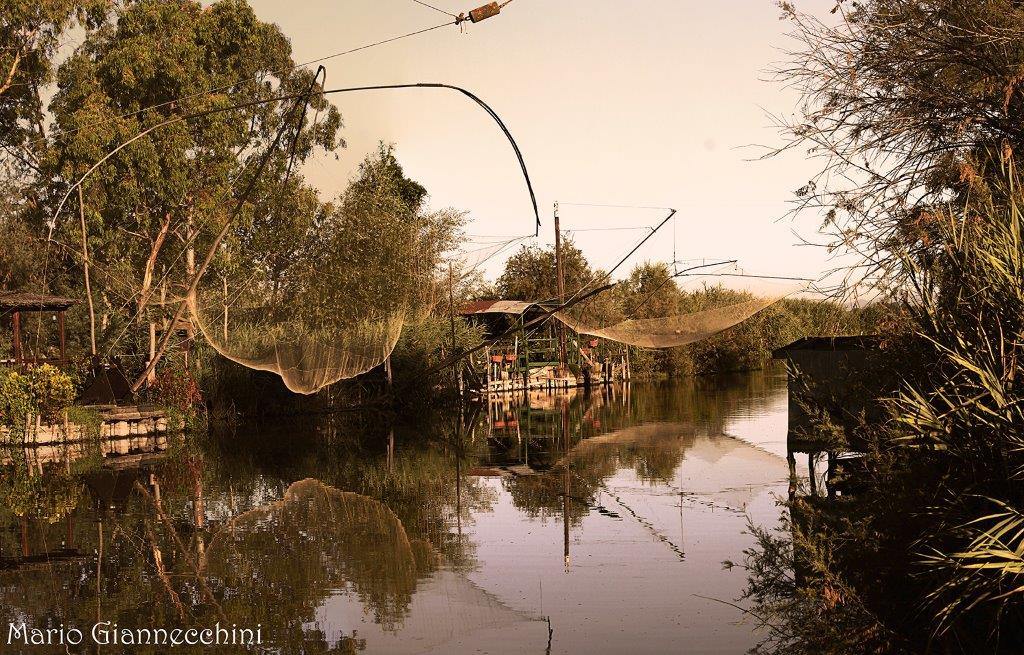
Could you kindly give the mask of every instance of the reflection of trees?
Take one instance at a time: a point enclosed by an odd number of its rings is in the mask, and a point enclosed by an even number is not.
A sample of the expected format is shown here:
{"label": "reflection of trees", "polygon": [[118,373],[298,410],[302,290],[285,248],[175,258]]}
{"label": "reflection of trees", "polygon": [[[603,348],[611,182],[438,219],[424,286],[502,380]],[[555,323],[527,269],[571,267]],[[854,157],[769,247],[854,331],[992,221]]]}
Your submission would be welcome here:
{"label": "reflection of trees", "polygon": [[[458,523],[468,520],[470,512],[486,507],[490,501],[485,488],[464,473],[471,464],[459,465],[460,446],[441,427],[428,421],[406,429],[398,425],[392,438],[376,426],[331,425],[322,429],[247,430],[231,435],[214,437],[202,444],[208,463],[206,474],[221,499],[215,505],[226,506],[225,489],[234,489],[236,507],[251,508],[242,498],[266,496],[266,485],[313,477],[339,488],[368,496],[384,503],[396,514],[413,537],[433,544],[451,565],[466,568],[473,566],[472,543],[458,537]],[[245,440],[246,449],[236,448],[239,440]]]}
{"label": "reflection of trees", "polygon": [[[312,624],[316,609],[337,590],[352,594],[385,629],[399,627],[419,582],[444,559],[458,567],[472,567],[472,544],[459,536],[457,526],[488,501],[482,486],[457,473],[457,444],[437,444],[430,425],[420,425],[411,439],[398,434],[389,447],[387,435],[331,423],[279,432],[263,429],[222,437],[194,437],[178,445],[161,461],[120,472],[102,467],[94,460],[90,470],[47,469],[43,477],[20,473],[0,478],[7,496],[32,500],[0,504],[0,559],[0,584],[0,618],[28,620],[31,625],[56,624],[91,626],[98,616],[125,626],[211,624],[224,618],[241,626],[261,623],[285,652],[353,652],[363,643],[352,635],[330,638]],[[23,524],[34,556],[49,553],[51,562],[31,566],[20,560]],[[290,481],[314,475],[352,492],[328,491],[326,485],[308,482],[285,491]],[[55,562],[52,556],[67,544],[77,555]],[[25,522],[7,509],[25,506]],[[67,508],[56,513],[39,509],[57,504]],[[65,520],[55,526],[47,519],[53,515]]]}
{"label": "reflection of trees", "polygon": [[[652,484],[670,482],[698,434],[719,435],[726,432],[731,417],[762,411],[785,392],[785,379],[768,371],[748,375],[680,380],[655,387],[635,384],[630,392],[619,389],[600,389],[573,397],[564,408],[547,409],[519,408],[519,426],[539,426],[543,434],[525,431],[523,437],[545,438],[548,448],[530,450],[529,465],[543,474],[506,477],[503,483],[518,508],[531,515],[563,515],[567,468],[570,500],[568,514],[571,523],[578,523],[590,510],[588,504],[608,479],[622,469],[632,470],[640,481]],[[567,414],[570,447],[566,448],[560,425],[562,410]],[[499,436],[497,442],[503,446],[509,439]],[[507,459],[514,448],[500,453]]]}
{"label": "reflection of trees", "polygon": [[565,492],[565,475],[569,476],[569,520],[577,524],[590,511],[589,502],[602,488],[606,480],[622,469],[632,469],[639,479],[649,483],[669,481],[685,455],[686,449],[694,444],[694,432],[692,427],[676,423],[656,423],[632,427],[578,441],[541,475],[515,476],[504,479],[504,484],[515,505],[531,516],[563,512],[562,496]]}
{"label": "reflection of trees", "polygon": [[[312,479],[291,485],[282,499],[249,511],[204,531],[185,516],[196,505],[172,494],[176,484],[147,489],[129,498],[125,513],[85,524],[73,537],[80,552],[100,551],[100,530],[103,534],[103,560],[91,555],[55,563],[25,564],[0,572],[0,616],[39,626],[57,623],[87,627],[101,617],[124,626],[207,626],[217,622],[247,626],[263,625],[263,630],[283,652],[351,652],[361,644],[349,635],[331,647],[321,630],[310,627],[318,609],[332,593],[353,593],[385,630],[399,628],[420,580],[435,569],[441,558],[428,543],[409,537],[397,516],[382,503],[358,494],[339,491]],[[54,527],[42,522],[34,528],[41,543],[60,543],[61,537]],[[138,648],[141,653],[160,652],[161,648]],[[149,476],[134,474],[137,483]]]}

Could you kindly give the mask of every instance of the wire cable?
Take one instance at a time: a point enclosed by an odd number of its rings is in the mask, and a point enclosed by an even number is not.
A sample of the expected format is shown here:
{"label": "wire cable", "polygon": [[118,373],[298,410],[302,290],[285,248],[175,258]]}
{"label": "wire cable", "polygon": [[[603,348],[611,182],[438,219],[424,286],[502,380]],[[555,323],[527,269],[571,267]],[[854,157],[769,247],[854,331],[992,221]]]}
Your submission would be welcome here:
{"label": "wire cable", "polygon": [[652,226],[636,226],[634,227],[618,227],[596,228],[577,228],[564,230],[564,232],[571,234],[573,233],[586,232],[611,231],[627,231],[650,230]]}
{"label": "wire cable", "polygon": [[[39,138],[26,142],[29,145],[43,142],[49,139],[59,140],[68,135],[108,124],[122,119],[129,118],[151,111],[229,89],[238,85],[259,81],[257,77],[250,77],[155,104],[71,129],[52,132],[47,138]],[[440,24],[406,33],[321,57],[272,71],[263,72],[260,76],[274,75],[309,66],[333,59],[430,32],[453,25],[453,21]]]}
{"label": "wire cable", "polygon": [[[536,196],[523,155],[511,132],[496,112],[487,103],[471,92],[461,87],[442,83],[409,83],[407,84],[377,85],[333,89],[320,91],[317,95],[330,95],[354,92],[405,89],[446,89],[455,91],[471,99],[494,120],[508,140],[516,156],[528,190],[535,217],[535,236],[539,234],[541,220]],[[119,151],[134,142],[159,129],[176,123],[212,115],[279,101],[296,100],[308,97],[308,92],[304,91],[266,99],[261,99],[224,107],[219,107],[170,118],[150,127],[120,144],[95,163],[75,182],[71,184],[54,213],[49,222],[49,233],[51,238],[56,225],[57,219],[71,194],[80,185],[100,166]]]}
{"label": "wire cable", "polygon": [[677,277],[684,276],[687,272],[700,269],[735,264],[738,260],[726,260],[693,266],[678,273],[672,274],[658,286],[642,298],[630,309],[624,312],[625,317],[631,317],[659,291],[667,286]]}
{"label": "wire cable", "polygon": [[612,204],[590,203],[559,202],[560,206],[590,207],[603,208],[633,209],[652,210],[657,210],[668,211],[673,208],[667,207],[656,206],[636,205],[626,205]]}
{"label": "wire cable", "polygon": [[426,7],[435,11],[452,17],[453,18],[458,18],[457,15],[422,1],[423,0],[410,0],[419,5]]}
{"label": "wire cable", "polygon": [[816,280],[812,278],[793,277],[734,273],[707,273],[687,274],[681,273],[676,277],[739,277],[744,278],[767,279],[809,282],[815,282]]}

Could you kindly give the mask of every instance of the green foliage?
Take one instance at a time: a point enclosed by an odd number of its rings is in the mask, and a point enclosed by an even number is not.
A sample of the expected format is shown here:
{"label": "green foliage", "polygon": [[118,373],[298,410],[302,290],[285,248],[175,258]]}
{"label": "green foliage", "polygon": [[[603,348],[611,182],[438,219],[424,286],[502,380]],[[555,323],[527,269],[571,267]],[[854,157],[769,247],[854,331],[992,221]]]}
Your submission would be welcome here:
{"label": "green foliage", "polygon": [[10,163],[23,173],[31,171],[41,149],[39,138],[43,136],[44,126],[42,120],[45,110],[44,89],[53,77],[54,59],[61,44],[62,37],[75,28],[96,29],[106,21],[110,0],[4,0],[0,20],[0,143],[12,157]]}
{"label": "green foliage", "polygon": [[26,418],[32,410],[33,405],[28,380],[25,376],[10,368],[0,368],[0,425],[8,429],[11,436],[21,435],[25,427]]}
{"label": "green foliage", "polygon": [[[778,528],[771,530],[750,523],[747,530],[755,537],[756,545],[745,551],[748,586],[743,596],[755,604],[747,614],[758,626],[762,641],[750,652],[754,655],[786,654],[791,655],[844,655],[850,653],[881,655],[906,652],[901,638],[880,621],[863,599],[844,577],[836,573],[836,554],[826,528],[814,528],[814,534],[807,531],[811,526],[804,522],[786,517]],[[808,512],[811,507],[801,506],[794,510],[795,515]],[[736,566],[731,562],[725,562],[726,567]]]}
{"label": "green foliage", "polygon": [[59,369],[48,364],[29,369],[27,377],[28,391],[32,400],[33,412],[41,415],[43,422],[53,422],[62,417],[65,410],[75,401],[76,391],[74,383],[70,376]]}
{"label": "green foliage", "polygon": [[[554,247],[542,248],[536,245],[524,246],[507,260],[504,271],[495,284],[500,298],[513,300],[534,301],[551,299],[558,297],[555,255]],[[563,267],[566,293],[571,295],[595,278],[601,276],[599,272],[592,271],[582,252],[567,237],[562,240]]]}
{"label": "green foliage", "polygon": [[[934,257],[908,259],[905,264],[917,296],[905,309],[919,337],[914,346],[893,352],[906,384],[890,405],[893,421],[877,428],[860,427],[858,436],[869,445],[858,481],[866,490],[842,503],[844,516],[837,518],[832,508],[810,507],[806,512],[819,528],[803,536],[811,548],[832,553],[828,573],[842,582],[887,630],[904,635],[908,643],[929,641],[938,652],[1011,652],[1020,639],[1024,605],[1020,554],[1024,549],[1024,497],[1019,483],[1024,470],[1024,396],[1019,382],[1021,337],[1024,332],[1024,220],[1022,196],[1012,165],[984,180],[988,191],[975,202],[933,216],[932,230],[938,244]],[[790,634],[800,630],[793,617],[779,612],[777,628]],[[763,549],[752,560],[771,554]],[[814,639],[800,632],[799,641]]]}
{"label": "green foliage", "polygon": [[1024,115],[1020,73],[1024,62],[1024,7],[1014,0],[939,1],[923,3],[916,0],[873,0],[835,4],[834,16],[822,17],[793,7],[799,3],[781,2],[795,45],[787,49],[787,61],[778,68],[780,80],[803,95],[795,118],[781,120],[786,141],[779,153],[802,147],[822,164],[818,172],[797,191],[800,206],[826,215],[821,230],[832,237],[828,248],[853,255],[858,265],[848,270],[848,291],[857,291],[854,283],[865,279],[883,291],[899,291],[912,273],[905,265],[909,261],[923,262],[935,254],[937,232],[933,218],[951,199],[957,204],[982,199],[985,173],[982,169],[991,152],[1019,153],[1024,143],[1019,126]]}
{"label": "green foliage", "polygon": [[206,413],[206,408],[202,392],[194,373],[180,364],[172,363],[161,368],[157,373],[155,381],[147,387],[147,395],[151,401],[174,411],[180,416],[185,428],[195,428],[201,425]]}
{"label": "green foliage", "polygon": [[76,396],[75,387],[69,375],[50,365],[43,365],[32,369],[24,374],[9,368],[0,368],[0,425],[8,429],[10,434],[17,440],[23,435],[27,419],[31,416],[39,415],[44,423],[54,423],[59,421]]}
{"label": "green foliage", "polygon": [[99,439],[103,419],[100,413],[94,409],[80,406],[70,406],[67,410],[67,415],[69,423],[82,427],[84,435],[91,439]]}
{"label": "green foliage", "polygon": [[[339,147],[340,112],[314,91],[305,121],[299,124],[295,101],[273,101],[159,127],[112,156],[85,181],[81,208],[74,192],[55,224],[54,239],[64,247],[50,247],[46,283],[51,291],[84,298],[78,213],[82,210],[89,248],[96,264],[92,269],[92,294],[100,329],[100,349],[116,344],[118,352],[142,361],[148,348],[148,323],[166,319],[166,305],[157,301],[178,285],[184,285],[225,219],[241,187],[249,182],[255,158],[268,151],[282,125],[285,131],[240,218],[237,237],[274,254],[273,267],[288,257],[287,247],[326,211],[315,192],[295,173],[283,184],[292,154],[298,165],[317,150],[331,151]],[[192,0],[120,2],[96,1],[48,3],[30,12],[31,3],[16,3],[4,27],[20,34],[33,33],[42,20],[45,39],[32,51],[43,59],[37,81],[44,83],[56,73],[56,93],[43,93],[31,102],[17,104],[17,123],[25,134],[47,125],[66,134],[58,139],[36,138],[28,160],[34,163],[18,173],[12,220],[4,224],[18,239],[14,248],[0,257],[0,273],[6,285],[39,284],[31,249],[49,232],[48,222],[72,181],[116,147],[163,122],[191,113],[308,90],[315,72],[293,66],[290,43],[277,26],[260,21],[245,0],[224,0],[205,6]],[[82,30],[82,42],[58,67],[51,36],[73,25]],[[69,347],[81,349],[87,329],[84,303],[68,314]],[[236,268],[228,282],[240,285],[252,272]],[[15,98],[0,94],[0,113]]]}

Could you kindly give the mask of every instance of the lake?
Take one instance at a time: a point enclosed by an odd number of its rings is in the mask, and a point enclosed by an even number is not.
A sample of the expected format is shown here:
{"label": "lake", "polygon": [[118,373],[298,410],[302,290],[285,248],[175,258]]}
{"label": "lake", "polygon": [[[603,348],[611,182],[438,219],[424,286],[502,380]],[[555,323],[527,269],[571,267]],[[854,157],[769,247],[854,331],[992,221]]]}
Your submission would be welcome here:
{"label": "lake", "polygon": [[[208,435],[136,441],[120,455],[6,452],[0,502],[0,644],[7,644],[7,624],[83,630],[84,644],[67,646],[67,652],[166,652],[166,645],[112,645],[113,623],[132,641],[164,637],[139,628],[224,629],[223,640],[260,631],[257,652],[314,653],[743,653],[758,642],[754,627],[733,604],[746,584],[745,570],[723,568],[725,560],[740,561],[751,543],[747,522],[774,526],[787,488],[785,372],[772,370],[734,376],[614,387],[556,395],[540,392],[467,405],[461,415],[434,414],[393,420],[342,414],[281,424],[213,430]],[[26,646],[19,641],[2,652],[65,652],[65,646]],[[88,632],[99,621],[108,644],[97,647]],[[174,652],[206,652],[210,647],[181,645]]]}

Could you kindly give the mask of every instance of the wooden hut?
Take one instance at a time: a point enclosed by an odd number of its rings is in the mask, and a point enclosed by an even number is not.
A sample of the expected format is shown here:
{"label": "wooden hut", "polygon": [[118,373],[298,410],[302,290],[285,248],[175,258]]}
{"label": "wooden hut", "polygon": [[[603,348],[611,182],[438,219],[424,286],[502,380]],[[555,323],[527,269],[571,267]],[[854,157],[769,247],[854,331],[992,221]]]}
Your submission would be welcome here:
{"label": "wooden hut", "polygon": [[[469,323],[483,328],[485,339],[508,334],[485,350],[483,357],[472,358],[468,363],[477,387],[488,392],[497,392],[527,389],[566,388],[592,383],[605,383],[628,378],[627,356],[623,346],[579,335],[553,318],[529,328],[530,321],[544,316],[558,305],[552,302],[528,302],[508,300],[482,300],[469,303],[459,309],[460,316]],[[560,366],[558,331],[560,326],[566,330],[566,362]]]}

